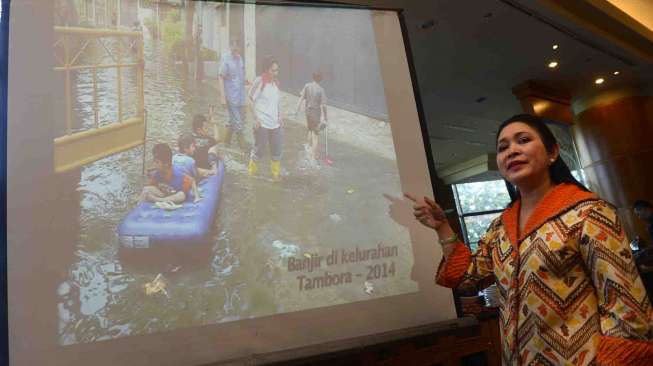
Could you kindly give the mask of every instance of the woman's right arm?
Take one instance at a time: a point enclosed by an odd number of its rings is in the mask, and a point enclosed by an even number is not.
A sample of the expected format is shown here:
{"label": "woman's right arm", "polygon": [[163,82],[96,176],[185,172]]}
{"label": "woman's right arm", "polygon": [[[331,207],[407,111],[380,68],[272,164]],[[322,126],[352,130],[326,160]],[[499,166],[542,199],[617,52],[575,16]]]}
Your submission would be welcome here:
{"label": "woman's right arm", "polygon": [[[479,290],[490,285],[494,280],[491,244],[493,242],[490,238],[491,230],[489,230],[480,241],[478,250],[474,253],[459,239],[451,243],[443,244],[443,257],[440,263],[435,279],[437,283],[446,287],[455,288],[465,291]],[[436,231],[441,241],[453,238],[455,234],[450,225],[442,208],[434,201],[426,197],[421,201],[411,195],[405,194],[407,198],[414,202],[414,215],[422,224]]]}
{"label": "woman's right arm", "polygon": [[435,279],[436,283],[446,287],[455,288],[465,292],[471,292],[475,293],[492,284],[495,278],[494,274],[491,247],[487,239],[487,233],[484,238],[479,241],[479,247],[474,253],[461,241],[451,244],[447,244],[448,248],[443,248],[443,257],[439,266]]}

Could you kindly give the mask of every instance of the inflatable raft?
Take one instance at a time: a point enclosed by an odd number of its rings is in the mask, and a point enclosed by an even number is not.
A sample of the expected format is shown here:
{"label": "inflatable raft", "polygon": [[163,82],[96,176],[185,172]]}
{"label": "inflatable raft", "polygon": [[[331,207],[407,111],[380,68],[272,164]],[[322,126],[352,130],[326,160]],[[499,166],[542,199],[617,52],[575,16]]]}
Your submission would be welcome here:
{"label": "inflatable raft", "polygon": [[208,243],[211,239],[212,227],[221,192],[225,170],[224,163],[220,161],[216,174],[208,177],[199,182],[198,189],[202,198],[199,202],[195,203],[191,200],[185,201],[180,209],[168,210],[159,208],[148,202],[139,203],[122,221],[118,228],[119,241],[122,248],[137,249],[142,249],[158,247],[178,247],[195,246]]}

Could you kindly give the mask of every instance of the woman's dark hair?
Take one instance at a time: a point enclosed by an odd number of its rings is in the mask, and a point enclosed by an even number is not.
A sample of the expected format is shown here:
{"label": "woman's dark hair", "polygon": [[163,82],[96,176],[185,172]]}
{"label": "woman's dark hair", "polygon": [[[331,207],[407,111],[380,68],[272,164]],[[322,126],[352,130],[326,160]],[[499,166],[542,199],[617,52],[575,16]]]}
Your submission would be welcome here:
{"label": "woman's dark hair", "polygon": [[276,59],[273,56],[269,55],[265,57],[263,61],[263,70],[266,72],[275,64],[277,63]]}
{"label": "woman's dark hair", "polygon": [[[495,142],[496,140],[498,145],[498,139],[501,132],[506,126],[516,122],[521,122],[526,124],[535,130],[542,140],[547,152],[552,152],[558,143],[550,129],[546,125],[543,119],[539,117],[527,114],[519,114],[513,116],[502,122],[497,132]],[[567,183],[573,184],[585,191],[589,191],[586,187],[581,184],[571,173],[570,169],[558,153],[558,156],[551,166],[549,166],[549,173],[551,180],[554,184]],[[511,204],[515,202],[519,197],[519,192],[514,185],[506,181],[511,200]]]}

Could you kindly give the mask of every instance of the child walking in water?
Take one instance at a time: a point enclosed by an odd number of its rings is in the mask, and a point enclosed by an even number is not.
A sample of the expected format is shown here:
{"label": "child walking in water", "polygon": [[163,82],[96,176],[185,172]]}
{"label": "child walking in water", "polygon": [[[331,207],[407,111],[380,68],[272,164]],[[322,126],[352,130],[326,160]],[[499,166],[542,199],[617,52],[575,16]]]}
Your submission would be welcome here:
{"label": "child walking in water", "polygon": [[[322,73],[318,71],[313,73],[313,81],[306,84],[301,91],[299,100],[296,107],[295,116],[299,111],[303,101],[305,105],[306,118],[308,131],[307,142],[311,149],[312,156],[318,161],[320,157],[318,148],[319,140],[319,132],[324,129],[328,120],[326,107],[327,99],[324,89],[320,84],[323,78]],[[321,124],[323,115],[325,124]]]}

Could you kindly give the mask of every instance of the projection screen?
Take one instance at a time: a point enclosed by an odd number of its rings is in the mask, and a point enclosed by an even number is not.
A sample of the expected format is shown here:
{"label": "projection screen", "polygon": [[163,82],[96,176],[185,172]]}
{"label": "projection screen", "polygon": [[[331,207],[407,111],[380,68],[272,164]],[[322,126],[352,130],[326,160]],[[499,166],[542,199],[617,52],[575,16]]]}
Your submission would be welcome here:
{"label": "projection screen", "polygon": [[208,1],[104,0],[23,0],[10,2],[9,25],[7,128],[7,238],[10,365],[201,365],[341,340],[457,318],[451,291],[434,284],[433,279],[441,253],[434,232],[419,226],[401,192],[432,196],[428,140],[420,118],[399,11],[311,5],[243,4]]}

